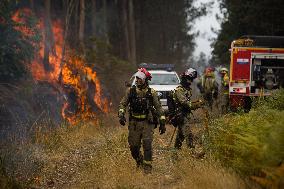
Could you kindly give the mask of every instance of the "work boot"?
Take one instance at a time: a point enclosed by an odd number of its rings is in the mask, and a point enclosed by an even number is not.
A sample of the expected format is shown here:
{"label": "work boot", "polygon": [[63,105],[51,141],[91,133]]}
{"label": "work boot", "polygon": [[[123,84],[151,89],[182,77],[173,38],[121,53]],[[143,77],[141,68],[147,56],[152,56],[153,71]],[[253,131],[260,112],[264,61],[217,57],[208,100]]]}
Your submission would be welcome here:
{"label": "work boot", "polygon": [[193,140],[194,141],[193,137],[194,139],[194,137],[192,133],[193,132],[190,132],[187,137],[188,137],[186,143],[187,143],[187,147],[190,149],[194,149],[195,147]]}
{"label": "work boot", "polygon": [[131,146],[130,148],[132,157],[133,157],[136,162],[137,168],[141,167],[143,163],[143,156],[140,151],[140,148],[137,146]]}
{"label": "work boot", "polygon": [[190,149],[194,149],[195,147],[196,146],[192,143],[190,143],[186,146]]}
{"label": "work boot", "polygon": [[175,149],[172,151],[171,158],[173,162],[173,163],[177,162],[179,158],[178,155],[177,150],[179,149]]}
{"label": "work boot", "polygon": [[139,158],[136,159],[136,167],[138,168],[142,168],[143,164],[143,156],[141,155],[140,154]]}
{"label": "work boot", "polygon": [[151,174],[152,172],[152,168],[151,161],[145,161],[144,159],[143,163],[143,167],[145,175],[146,174]]}

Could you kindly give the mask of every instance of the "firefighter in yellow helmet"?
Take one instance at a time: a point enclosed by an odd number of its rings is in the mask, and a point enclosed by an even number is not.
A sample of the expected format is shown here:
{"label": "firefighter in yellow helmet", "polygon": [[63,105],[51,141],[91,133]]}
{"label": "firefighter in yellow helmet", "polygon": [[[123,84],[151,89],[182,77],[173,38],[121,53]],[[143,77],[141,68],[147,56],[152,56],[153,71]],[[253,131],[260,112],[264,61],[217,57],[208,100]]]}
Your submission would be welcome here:
{"label": "firefighter in yellow helmet", "polygon": [[229,82],[228,69],[224,67],[223,67],[219,70],[219,74],[221,78],[221,83],[220,90],[219,94],[220,104],[221,113],[223,114],[227,113],[229,106]]}
{"label": "firefighter in yellow helmet", "polygon": [[[131,87],[127,89],[125,95],[120,102],[118,115],[121,125],[125,125],[126,120],[125,117],[126,108],[129,106],[129,124],[128,129],[129,133],[128,137],[128,141],[132,157],[135,159],[137,166],[143,168],[145,173],[151,173],[152,167],[152,147],[153,135],[155,127],[159,123],[159,128],[160,134],[164,134],[166,130],[165,123],[165,118],[164,113],[157,94],[155,90],[149,87],[148,82],[151,78],[151,74],[144,68],[139,68],[135,75],[136,85]],[[140,150],[142,144],[143,148],[143,155]]]}

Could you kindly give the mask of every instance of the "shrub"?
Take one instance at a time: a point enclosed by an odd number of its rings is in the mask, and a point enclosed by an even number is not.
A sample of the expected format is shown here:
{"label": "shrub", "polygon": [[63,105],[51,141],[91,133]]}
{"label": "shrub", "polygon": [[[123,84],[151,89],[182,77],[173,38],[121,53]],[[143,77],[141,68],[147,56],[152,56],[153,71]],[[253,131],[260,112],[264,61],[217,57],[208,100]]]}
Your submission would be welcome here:
{"label": "shrub", "polygon": [[38,28],[36,27],[37,21],[33,14],[30,12],[25,12],[24,10],[20,10],[18,16],[21,21],[16,21],[12,19],[17,9],[17,4],[14,0],[12,1],[5,0],[1,1],[0,8],[0,28],[1,32],[0,39],[0,81],[8,81],[20,78],[27,73],[26,64],[30,62],[33,58],[34,53],[38,47],[38,43],[41,38]]}
{"label": "shrub", "polygon": [[243,175],[258,175],[263,170],[269,167],[274,167],[279,166],[284,159],[284,113],[283,109],[284,105],[284,89],[276,91],[271,97],[263,99],[254,99],[254,105],[252,110],[246,114],[233,114],[227,115],[219,119],[212,121],[209,128],[210,134],[208,138],[207,145],[213,155],[227,166],[233,168]]}

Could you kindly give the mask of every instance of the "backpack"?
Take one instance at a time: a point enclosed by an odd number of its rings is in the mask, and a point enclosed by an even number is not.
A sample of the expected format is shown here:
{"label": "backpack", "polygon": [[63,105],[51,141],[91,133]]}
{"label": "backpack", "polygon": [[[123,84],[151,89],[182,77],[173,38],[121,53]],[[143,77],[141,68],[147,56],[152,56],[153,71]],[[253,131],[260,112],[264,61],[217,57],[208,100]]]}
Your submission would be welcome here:
{"label": "backpack", "polygon": [[183,122],[183,116],[178,108],[178,104],[175,98],[175,90],[171,90],[168,95],[167,98],[168,113],[168,117],[169,123],[173,125],[175,127],[177,127],[178,124],[182,124]]}
{"label": "backpack", "polygon": [[168,111],[169,120],[173,118],[176,113],[176,107],[177,105],[175,101],[174,96],[175,90],[171,90],[168,95],[167,97],[167,101]]}
{"label": "backpack", "polygon": [[214,81],[215,83],[215,78],[211,77],[202,77],[202,86],[205,94],[208,94],[215,90]]}
{"label": "backpack", "polygon": [[151,88],[148,88],[148,92],[147,90],[146,95],[144,98],[140,99],[137,96],[136,86],[132,86],[130,89],[129,98],[130,107],[131,111],[138,112],[142,114],[148,114],[149,110],[153,104],[153,97],[151,92]]}
{"label": "backpack", "polygon": [[[129,107],[130,119],[133,112],[138,113],[149,115],[150,113],[152,116],[152,120],[147,120],[149,121],[155,125],[155,129],[157,127],[158,121],[158,116],[156,111],[153,107],[153,96],[151,90],[151,89],[149,86],[144,99],[138,98],[137,95],[136,86],[132,86],[130,89],[129,97],[129,101],[130,105]],[[142,100],[142,105],[141,103]]]}

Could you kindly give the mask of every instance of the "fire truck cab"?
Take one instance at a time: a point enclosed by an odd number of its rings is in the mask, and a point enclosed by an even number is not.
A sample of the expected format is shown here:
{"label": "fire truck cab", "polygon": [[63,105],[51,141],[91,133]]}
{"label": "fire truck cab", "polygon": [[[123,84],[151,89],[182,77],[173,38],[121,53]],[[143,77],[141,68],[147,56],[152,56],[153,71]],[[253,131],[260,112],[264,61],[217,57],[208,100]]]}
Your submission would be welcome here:
{"label": "fire truck cab", "polygon": [[250,97],[259,96],[265,96],[270,95],[272,90],[282,87],[284,87],[284,36],[243,36],[231,43],[230,82],[229,91],[230,101],[230,105],[233,109],[235,108],[242,107],[246,109],[250,109],[251,99]]}

